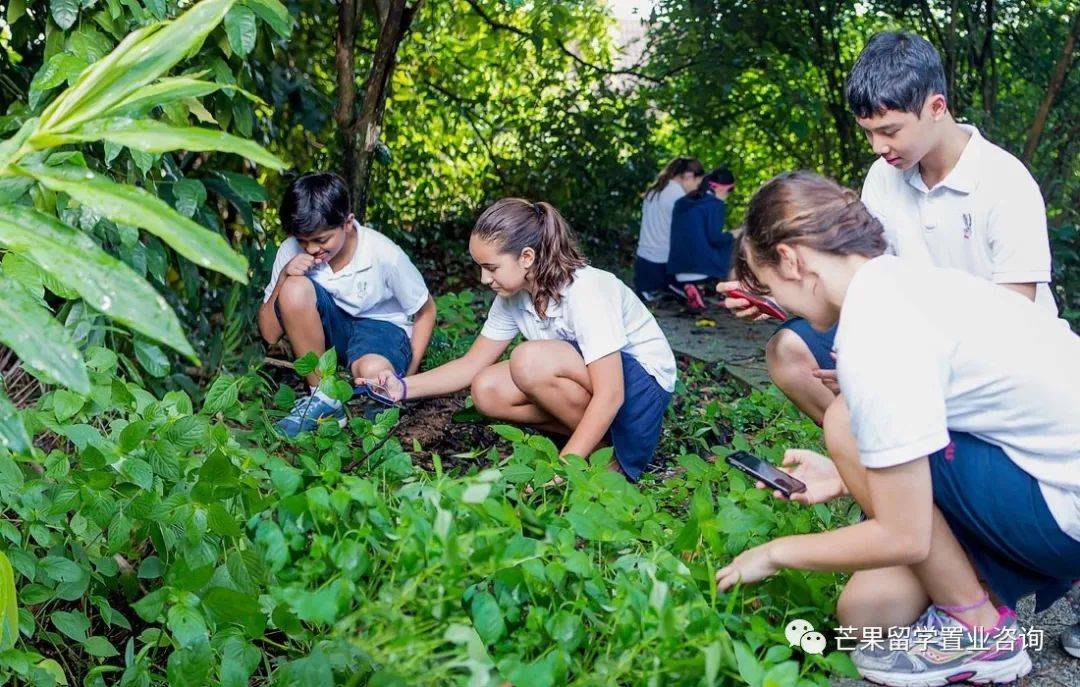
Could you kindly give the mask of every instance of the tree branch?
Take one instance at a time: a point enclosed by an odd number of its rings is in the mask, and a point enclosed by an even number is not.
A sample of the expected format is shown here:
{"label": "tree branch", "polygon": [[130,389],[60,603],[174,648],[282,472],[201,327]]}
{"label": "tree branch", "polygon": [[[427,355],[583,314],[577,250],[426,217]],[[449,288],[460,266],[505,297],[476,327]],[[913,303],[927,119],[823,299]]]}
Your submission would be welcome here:
{"label": "tree branch", "polygon": [[1036,113],[1023,151],[1022,158],[1025,163],[1030,163],[1035,151],[1049,115],[1050,110],[1062,87],[1072,58],[1074,48],[1080,33],[1080,9],[1074,15],[1070,29],[1067,35],[1043,99]]}
{"label": "tree branch", "polygon": [[[565,44],[557,40],[550,41],[564,54],[571,58],[574,62],[581,66],[605,75],[624,75],[631,76],[657,84],[662,83],[665,78],[694,65],[693,61],[678,66],[659,76],[653,76],[634,69],[610,69],[587,61],[568,48]],[[499,21],[487,13],[476,0],[465,0],[481,19],[493,29],[509,32],[531,41],[536,39],[535,35],[518,27]]]}

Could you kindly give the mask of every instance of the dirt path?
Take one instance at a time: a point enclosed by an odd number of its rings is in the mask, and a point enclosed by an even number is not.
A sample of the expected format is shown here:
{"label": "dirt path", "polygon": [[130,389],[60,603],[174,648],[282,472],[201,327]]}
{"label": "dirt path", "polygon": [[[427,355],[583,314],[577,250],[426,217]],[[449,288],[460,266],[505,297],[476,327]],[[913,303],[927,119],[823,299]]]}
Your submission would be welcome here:
{"label": "dirt path", "polygon": [[764,386],[769,382],[764,363],[764,346],[776,328],[776,322],[749,323],[738,320],[717,304],[711,304],[703,315],[693,316],[686,314],[682,306],[671,301],[666,301],[652,308],[657,320],[675,351],[706,362],[722,362],[728,372],[752,386]]}

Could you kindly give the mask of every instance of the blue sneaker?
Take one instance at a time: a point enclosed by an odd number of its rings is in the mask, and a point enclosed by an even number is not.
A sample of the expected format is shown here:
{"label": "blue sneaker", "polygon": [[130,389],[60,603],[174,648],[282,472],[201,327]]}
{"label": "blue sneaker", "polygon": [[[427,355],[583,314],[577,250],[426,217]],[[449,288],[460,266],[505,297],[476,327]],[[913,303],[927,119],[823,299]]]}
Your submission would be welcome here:
{"label": "blue sneaker", "polygon": [[301,433],[315,430],[320,422],[331,418],[341,426],[346,426],[345,407],[338,401],[328,398],[319,392],[312,395],[299,397],[288,415],[275,423],[275,427],[281,435],[291,438]]}

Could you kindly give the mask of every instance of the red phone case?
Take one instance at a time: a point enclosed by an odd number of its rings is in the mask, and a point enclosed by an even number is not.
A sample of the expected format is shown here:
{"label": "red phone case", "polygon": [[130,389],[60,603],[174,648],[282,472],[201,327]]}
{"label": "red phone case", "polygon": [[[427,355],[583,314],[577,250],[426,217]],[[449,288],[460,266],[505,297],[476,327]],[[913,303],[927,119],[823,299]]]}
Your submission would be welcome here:
{"label": "red phone case", "polygon": [[766,314],[775,319],[782,321],[788,320],[788,315],[778,305],[767,299],[751,294],[740,289],[730,289],[724,293],[729,297],[734,298],[745,299],[758,308],[762,313]]}

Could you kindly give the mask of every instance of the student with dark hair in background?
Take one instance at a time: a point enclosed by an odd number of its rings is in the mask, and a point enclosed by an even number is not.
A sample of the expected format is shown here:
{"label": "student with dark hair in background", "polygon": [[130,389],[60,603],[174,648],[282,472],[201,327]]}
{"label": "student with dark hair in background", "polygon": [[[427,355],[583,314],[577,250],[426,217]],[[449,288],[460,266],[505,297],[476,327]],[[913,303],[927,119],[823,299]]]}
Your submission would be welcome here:
{"label": "student with dark hair in background", "polygon": [[711,171],[701,179],[697,188],[675,202],[671,223],[671,249],[666,271],[672,281],[671,289],[684,298],[691,312],[700,312],[705,306],[702,295],[703,281],[726,280],[730,269],[734,235],[725,231],[727,212],[726,200],[735,185],[735,177],[728,168],[721,167]]}

